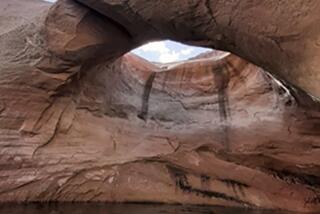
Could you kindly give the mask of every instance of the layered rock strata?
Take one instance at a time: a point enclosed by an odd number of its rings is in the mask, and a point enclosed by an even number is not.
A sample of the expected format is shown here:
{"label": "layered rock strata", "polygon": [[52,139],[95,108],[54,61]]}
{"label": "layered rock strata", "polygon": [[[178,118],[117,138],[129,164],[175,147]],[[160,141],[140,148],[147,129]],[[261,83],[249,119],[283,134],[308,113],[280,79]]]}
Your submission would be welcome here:
{"label": "layered rock strata", "polygon": [[[155,38],[150,26],[157,28],[158,24],[137,25],[136,34],[132,34],[134,27],[121,18],[130,11],[125,8],[132,2],[109,1],[99,8],[111,8],[107,17],[103,10],[98,12],[71,0],[62,0],[53,6],[36,0],[5,0],[0,3],[0,16],[5,22],[0,29],[0,155],[0,201],[79,201],[183,203],[251,207],[309,212],[320,210],[319,134],[320,120],[319,105],[314,98],[290,83],[290,79],[274,79],[284,65],[276,66],[279,61],[273,51],[265,60],[277,69],[268,71],[232,54],[214,54],[178,63],[158,65],[146,61],[132,54],[123,54],[145,42]],[[134,3],[145,12],[158,10],[162,3],[142,5],[142,0]],[[270,49],[253,49],[245,55],[261,57]],[[187,9],[185,15],[198,17],[198,22],[205,23],[200,15],[206,13],[190,13]],[[308,1],[309,17],[315,16],[310,5],[317,9],[315,1]],[[164,30],[159,39],[169,34],[182,41],[188,40]],[[145,17],[142,13],[139,18],[127,16],[138,23]],[[297,77],[297,85],[309,92],[304,86]],[[152,23],[161,15],[154,12]],[[94,3],[86,2],[90,7],[95,8]],[[281,61],[292,67],[289,61]],[[305,74],[305,81],[309,81],[309,76]],[[179,15],[172,20],[180,20]],[[247,57],[258,64],[253,58]]]}

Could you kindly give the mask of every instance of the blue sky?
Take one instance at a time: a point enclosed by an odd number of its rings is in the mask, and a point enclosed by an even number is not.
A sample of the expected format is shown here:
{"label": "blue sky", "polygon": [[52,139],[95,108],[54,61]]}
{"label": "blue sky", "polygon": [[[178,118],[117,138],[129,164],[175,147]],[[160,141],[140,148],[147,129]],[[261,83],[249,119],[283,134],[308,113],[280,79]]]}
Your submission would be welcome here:
{"label": "blue sky", "polygon": [[[148,60],[153,62],[168,63],[173,62],[182,61],[195,56],[199,54],[211,50],[209,49],[191,46],[189,46],[179,43],[168,40],[164,40],[166,41],[161,41],[149,43],[142,46],[132,51],[134,53]],[[57,0],[43,0],[46,1],[50,2],[54,2]]]}

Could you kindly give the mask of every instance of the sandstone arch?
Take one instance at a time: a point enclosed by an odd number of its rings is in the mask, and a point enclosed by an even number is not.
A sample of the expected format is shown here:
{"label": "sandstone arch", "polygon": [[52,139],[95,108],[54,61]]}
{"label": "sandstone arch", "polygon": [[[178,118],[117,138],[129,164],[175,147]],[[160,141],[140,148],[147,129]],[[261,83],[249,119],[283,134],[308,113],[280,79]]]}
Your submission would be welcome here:
{"label": "sandstone arch", "polygon": [[[165,1],[149,2],[132,0],[125,3],[121,1],[93,1],[77,0],[119,24],[126,33],[131,36],[133,43],[140,44],[149,40],[166,38],[228,51],[232,52],[260,66],[291,83],[300,87],[315,97],[320,95],[317,88],[318,77],[319,35],[318,25],[319,21],[318,11],[320,6],[318,0],[308,1],[299,0],[294,2],[288,1],[228,1],[186,1],[175,7],[178,3],[174,1]],[[259,53],[253,54],[252,49]]]}
{"label": "sandstone arch", "polygon": [[[318,96],[317,77],[318,38],[317,29],[319,3],[315,0],[301,1],[187,1],[174,8],[178,1],[115,1],[83,1],[61,0],[50,8],[48,4],[35,0],[14,0],[1,1],[0,14],[2,18],[11,17],[0,29],[0,84],[0,163],[2,167],[0,175],[0,201],[146,201],[212,204],[307,211],[319,210],[319,114],[316,101],[311,99],[309,108],[302,107],[291,93],[260,68],[234,55],[219,59],[199,59],[170,67],[155,75],[149,90],[147,114],[141,99],[149,74],[162,69],[133,55],[120,56],[147,41],[167,38],[231,51],[263,67],[274,74],[314,95]],[[223,72],[227,73],[228,84],[219,85],[224,77]],[[144,122],[136,116],[143,111]],[[258,13],[262,16],[258,18],[249,15]],[[301,100],[309,100],[305,93]],[[223,99],[228,93],[228,103]],[[281,20],[290,23],[285,25]]]}

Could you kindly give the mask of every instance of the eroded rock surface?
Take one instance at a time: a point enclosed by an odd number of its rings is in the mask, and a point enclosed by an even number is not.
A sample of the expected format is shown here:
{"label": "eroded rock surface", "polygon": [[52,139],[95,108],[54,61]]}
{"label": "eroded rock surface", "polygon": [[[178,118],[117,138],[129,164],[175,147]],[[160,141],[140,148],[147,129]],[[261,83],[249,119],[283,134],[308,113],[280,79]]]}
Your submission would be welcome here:
{"label": "eroded rock surface", "polygon": [[318,86],[320,79],[319,71],[320,63],[320,32],[319,28],[320,16],[320,2],[316,0],[289,0],[279,1],[271,0],[191,0],[187,1],[173,0],[159,0],[155,1],[141,0],[129,0],[125,1],[119,0],[76,0],[125,26],[127,30],[133,37],[138,39],[167,38],[229,51],[234,53],[272,72],[281,78],[303,89],[313,96],[320,97],[320,90]]}
{"label": "eroded rock surface", "polygon": [[[3,17],[8,17],[8,13],[17,15],[0,30],[0,100],[0,201],[86,201],[186,203],[280,209],[308,212],[320,210],[320,149],[320,113],[316,101],[290,84],[286,87],[264,70],[232,54],[204,56],[181,63],[155,65],[132,54],[123,54],[153,37],[153,32],[148,32],[150,24],[138,25],[145,34],[132,34],[131,25],[123,25],[123,17],[126,13],[126,4],[110,0],[103,4],[115,6],[110,11],[112,19],[71,0],[61,0],[49,10],[50,5],[36,0],[27,0],[21,8],[21,0],[0,1]],[[142,1],[135,1],[140,11],[149,12],[162,5],[161,1],[139,6]],[[270,58],[264,58],[272,65],[277,64],[274,53],[270,51]],[[245,54],[262,57],[262,53],[253,49]],[[307,7],[319,5],[314,1],[307,1]],[[201,11],[192,15],[199,18],[199,23],[206,23],[199,16]],[[185,34],[195,41],[198,37]],[[134,16],[129,20],[142,21]],[[154,13],[155,20],[162,14]],[[291,61],[283,61],[292,67]],[[163,36],[170,32],[163,31]],[[212,5],[214,1],[207,1]]]}

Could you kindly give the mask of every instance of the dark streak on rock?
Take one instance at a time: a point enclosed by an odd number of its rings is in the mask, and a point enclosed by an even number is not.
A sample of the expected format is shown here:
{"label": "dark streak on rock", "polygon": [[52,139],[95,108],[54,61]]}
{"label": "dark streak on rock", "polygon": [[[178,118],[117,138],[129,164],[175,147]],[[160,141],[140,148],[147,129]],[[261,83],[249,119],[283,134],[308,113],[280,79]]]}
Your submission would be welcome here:
{"label": "dark streak on rock", "polygon": [[221,179],[219,180],[227,185],[227,187],[231,187],[236,195],[238,194],[238,191],[241,193],[242,197],[246,197],[245,196],[244,188],[248,188],[249,186],[249,185],[242,183],[238,181],[227,179]]}
{"label": "dark streak on rock", "polygon": [[228,183],[232,185],[241,186],[247,188],[249,187],[249,185],[242,183],[238,181],[227,179],[220,179],[221,182]]}
{"label": "dark streak on rock", "polygon": [[5,103],[2,101],[0,101],[0,114],[4,111],[6,107],[5,108]]}
{"label": "dark streak on rock", "polygon": [[156,76],[156,73],[154,72],[152,73],[151,73],[145,85],[143,94],[142,99],[142,106],[141,111],[138,115],[139,118],[145,120],[147,119],[149,107],[149,100],[152,87],[154,80]]}
{"label": "dark streak on rock", "polygon": [[201,182],[208,182],[210,180],[210,176],[205,175],[201,175]]}
{"label": "dark streak on rock", "polygon": [[229,80],[228,76],[228,72],[224,70],[220,70],[220,71],[214,73],[215,75],[215,85],[217,86],[218,90],[218,97],[219,109],[220,119],[222,122],[227,120],[228,116],[228,108],[227,110],[228,104],[228,97],[226,89],[227,89]]}
{"label": "dark streak on rock", "polygon": [[210,187],[210,180],[211,180],[210,176],[206,175],[202,174],[204,175],[201,175],[201,185],[203,189],[211,188]]}
{"label": "dark streak on rock", "polygon": [[320,193],[314,193],[316,194],[312,197],[308,198],[305,200],[305,204],[320,204]]}
{"label": "dark streak on rock", "polygon": [[320,149],[320,146],[316,145],[311,145],[311,148],[314,149]]}
{"label": "dark streak on rock", "polygon": [[229,147],[229,132],[228,117],[230,114],[229,100],[228,97],[227,90],[230,79],[230,73],[228,69],[225,69],[226,65],[221,65],[221,68],[212,70],[214,80],[214,84],[217,88],[218,92],[218,94],[219,114],[222,125],[223,140],[222,141],[224,145],[225,145],[228,150]]}
{"label": "dark streak on rock", "polygon": [[204,190],[197,188],[192,187],[189,182],[187,177],[187,173],[182,170],[172,166],[168,165],[167,166],[169,172],[172,176],[174,178],[176,187],[185,193],[192,194],[192,193],[202,197],[209,198],[213,198],[234,202],[242,205],[249,206],[253,206],[253,205],[240,199],[237,197],[230,196],[224,193],[207,190]]}
{"label": "dark streak on rock", "polygon": [[320,177],[313,175],[301,173],[298,174],[298,173],[291,172],[287,170],[279,170],[269,169],[274,177],[281,180],[285,181],[286,183],[293,184],[299,184],[304,185],[315,188],[320,188]]}

